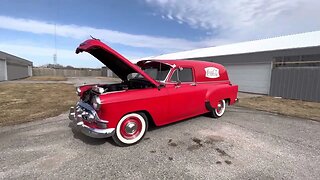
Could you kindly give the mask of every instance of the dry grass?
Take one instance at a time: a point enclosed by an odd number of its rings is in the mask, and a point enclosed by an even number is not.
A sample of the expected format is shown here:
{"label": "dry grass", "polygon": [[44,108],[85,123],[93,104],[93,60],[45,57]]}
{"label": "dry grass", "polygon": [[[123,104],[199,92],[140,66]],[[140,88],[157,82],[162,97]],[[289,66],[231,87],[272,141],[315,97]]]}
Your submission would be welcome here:
{"label": "dry grass", "polygon": [[67,81],[67,78],[62,76],[34,76],[30,77],[23,80],[34,81]]}
{"label": "dry grass", "polygon": [[284,115],[305,118],[320,121],[320,103],[302,101],[300,100],[293,100],[287,99],[277,98],[266,96],[259,96],[261,97],[244,98],[240,99],[239,103],[236,105],[240,106],[265,111],[276,113]]}
{"label": "dry grass", "polygon": [[68,110],[70,106],[74,105],[77,99],[74,86],[67,84],[58,83],[56,84],[32,84],[10,83],[0,84],[0,126],[16,124],[24,122],[27,122],[44,118],[56,116]]}

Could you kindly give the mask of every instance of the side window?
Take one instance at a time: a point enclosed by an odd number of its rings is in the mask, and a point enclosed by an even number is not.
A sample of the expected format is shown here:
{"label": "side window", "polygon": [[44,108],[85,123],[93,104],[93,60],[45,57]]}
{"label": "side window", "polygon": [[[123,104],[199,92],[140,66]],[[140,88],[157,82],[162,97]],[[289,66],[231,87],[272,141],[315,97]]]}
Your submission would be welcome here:
{"label": "side window", "polygon": [[[178,82],[178,80],[181,82],[193,82],[193,76],[192,69],[190,68],[184,68],[184,69],[178,72],[178,70],[175,70],[175,71],[172,76],[170,81],[173,82]],[[179,75],[179,79],[178,77]]]}
{"label": "side window", "polygon": [[177,70],[175,70],[172,76],[170,81],[173,82],[178,82]]}
{"label": "side window", "polygon": [[192,82],[193,80],[193,76],[192,69],[190,68],[185,68],[181,71],[179,71],[179,80],[182,82]]}

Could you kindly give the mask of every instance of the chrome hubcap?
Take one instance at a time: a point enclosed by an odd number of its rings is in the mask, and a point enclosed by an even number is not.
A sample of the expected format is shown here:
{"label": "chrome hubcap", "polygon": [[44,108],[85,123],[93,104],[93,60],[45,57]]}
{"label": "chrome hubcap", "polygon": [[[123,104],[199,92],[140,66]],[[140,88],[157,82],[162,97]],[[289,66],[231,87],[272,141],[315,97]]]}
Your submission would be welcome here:
{"label": "chrome hubcap", "polygon": [[224,105],[223,101],[220,101],[217,106],[216,113],[218,114],[222,113],[222,112],[224,109],[225,108]]}
{"label": "chrome hubcap", "polygon": [[223,108],[221,103],[219,103],[218,106],[217,110],[218,108],[218,112],[220,112],[222,109]]}
{"label": "chrome hubcap", "polygon": [[127,133],[131,135],[135,133],[137,129],[137,127],[136,123],[132,122],[130,122],[126,124],[125,129],[126,133]]}

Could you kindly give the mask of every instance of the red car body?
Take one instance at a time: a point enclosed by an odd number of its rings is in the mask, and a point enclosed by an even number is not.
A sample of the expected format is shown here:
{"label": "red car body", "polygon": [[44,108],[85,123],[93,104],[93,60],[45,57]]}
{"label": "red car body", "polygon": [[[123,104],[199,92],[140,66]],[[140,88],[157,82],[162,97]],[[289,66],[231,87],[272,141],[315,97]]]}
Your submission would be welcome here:
{"label": "red car body", "polygon": [[81,44],[77,49],[76,53],[83,52],[87,52],[93,55],[103,63],[119,77],[123,82],[115,84],[97,84],[80,86],[77,90],[80,99],[76,106],[71,108],[69,118],[74,121],[84,134],[93,137],[101,138],[112,136],[118,145],[129,145],[134,144],[142,139],[147,129],[148,123],[153,122],[157,127],[206,113],[211,113],[215,117],[219,117],[223,115],[226,104],[233,105],[237,100],[238,86],[230,83],[226,69],[222,65],[210,62],[189,60],[146,60],[140,61],[135,65],[114,50],[97,39],[90,39]]}

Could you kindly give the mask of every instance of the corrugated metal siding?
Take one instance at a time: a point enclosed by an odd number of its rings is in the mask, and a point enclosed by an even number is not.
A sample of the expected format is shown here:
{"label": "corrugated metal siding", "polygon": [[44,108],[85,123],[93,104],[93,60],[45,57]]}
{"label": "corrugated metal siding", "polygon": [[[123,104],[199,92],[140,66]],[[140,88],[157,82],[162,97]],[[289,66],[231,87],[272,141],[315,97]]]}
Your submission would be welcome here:
{"label": "corrugated metal siding", "polygon": [[264,94],[268,94],[269,92],[270,87],[271,71],[271,63],[269,64],[258,64],[236,65],[227,65],[225,66],[228,72],[228,73],[230,80],[233,84],[237,84],[239,87],[239,91],[243,92],[247,92]]}
{"label": "corrugated metal siding", "polygon": [[28,66],[26,65],[15,64],[7,62],[7,70],[8,80],[12,80],[19,79],[27,77],[29,77],[28,72]]}
{"label": "corrugated metal siding", "polygon": [[320,102],[320,67],[275,67],[272,71],[271,85],[270,90],[270,96],[277,96],[285,98],[294,99],[298,99],[302,100]]}
{"label": "corrugated metal siding", "polygon": [[0,81],[5,81],[6,79],[6,61],[1,59],[0,60]]}
{"label": "corrugated metal siding", "polygon": [[28,76],[32,76],[32,66],[28,66]]}
{"label": "corrugated metal siding", "polygon": [[264,52],[260,52],[243,54],[231,55],[221,56],[209,57],[197,58],[193,58],[193,60],[211,61],[225,65],[232,64],[238,64],[259,63],[271,63],[274,59],[274,57],[285,56],[293,56],[306,55],[319,54],[320,50],[320,46],[316,47],[312,47],[295,49],[281,50],[272,51]]}

